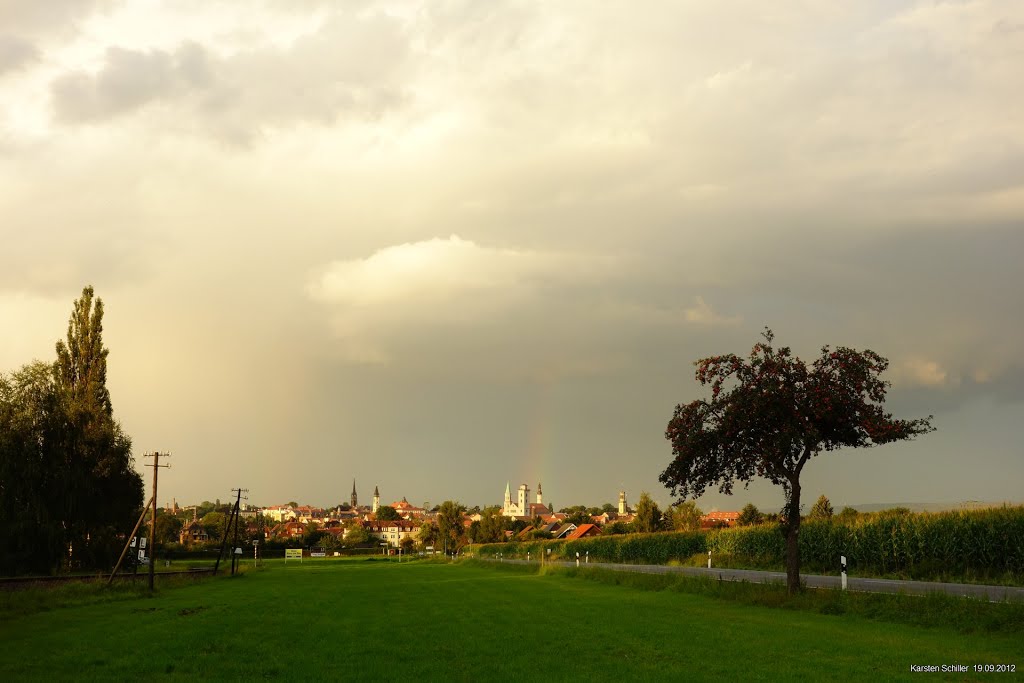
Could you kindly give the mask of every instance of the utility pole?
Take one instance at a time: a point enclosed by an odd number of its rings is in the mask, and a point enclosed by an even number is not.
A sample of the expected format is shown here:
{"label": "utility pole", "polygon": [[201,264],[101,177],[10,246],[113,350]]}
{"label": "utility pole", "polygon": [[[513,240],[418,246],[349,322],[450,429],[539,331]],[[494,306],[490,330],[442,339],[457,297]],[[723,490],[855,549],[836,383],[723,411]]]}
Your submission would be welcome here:
{"label": "utility pole", "polygon": [[145,458],[153,457],[154,461],[152,465],[146,465],[153,467],[152,515],[150,525],[150,548],[148,585],[151,593],[154,589],[154,579],[156,552],[155,524],[157,513],[157,493],[158,471],[160,467],[170,468],[170,465],[160,465],[159,460],[161,456],[170,457],[169,453],[162,454],[158,452],[144,455]]}
{"label": "utility pole", "polygon": [[[225,527],[222,542],[214,568],[214,575],[216,575],[219,568],[219,565],[227,539],[231,531],[231,526],[232,522],[236,522],[235,533],[237,540],[237,521],[236,517],[239,511],[239,506],[242,492],[248,492],[248,489],[240,489],[232,489],[233,492],[237,492],[236,502],[233,508],[227,524]],[[231,553],[232,561],[232,573],[234,573],[234,568],[233,551],[233,547]]]}
{"label": "utility pole", "polygon": [[[236,564],[240,557],[236,557],[235,551],[239,548],[237,541],[238,541],[238,529],[240,521],[240,501],[242,497],[241,495],[243,491],[248,492],[248,489],[233,489],[237,492],[238,498],[236,499],[235,512],[235,526],[232,550],[232,567],[231,574],[234,575],[236,570]],[[246,496],[245,500],[249,500]]]}

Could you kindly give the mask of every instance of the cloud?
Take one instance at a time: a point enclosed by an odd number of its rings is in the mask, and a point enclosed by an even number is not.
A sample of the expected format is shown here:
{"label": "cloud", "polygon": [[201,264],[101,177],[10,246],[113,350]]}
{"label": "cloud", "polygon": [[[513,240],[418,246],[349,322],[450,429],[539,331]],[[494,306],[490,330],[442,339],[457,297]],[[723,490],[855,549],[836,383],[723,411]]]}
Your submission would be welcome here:
{"label": "cloud", "polygon": [[921,358],[912,358],[903,362],[897,370],[894,376],[912,385],[918,385],[926,387],[941,387],[946,385],[949,379],[949,374],[938,362]]}
{"label": "cloud", "polygon": [[103,11],[115,3],[114,0],[34,0],[27,2],[20,0],[0,0],[0,26],[11,33],[21,35],[33,35],[64,34],[97,11]]}
{"label": "cloud", "polygon": [[538,279],[557,272],[560,263],[556,256],[520,250],[481,246],[452,234],[446,239],[439,238],[383,248],[367,258],[332,262],[314,281],[307,290],[316,299],[352,306],[386,305],[400,303],[446,302],[465,297],[490,296],[499,291],[507,296],[515,289],[534,286]]}
{"label": "cloud", "polygon": [[424,369],[449,365],[456,357],[464,367],[469,357],[489,358],[488,364],[508,369],[546,366],[574,372],[592,371],[601,362],[579,343],[608,324],[600,305],[600,282],[614,279],[615,261],[602,257],[482,245],[454,236],[386,247],[364,258],[335,261],[317,270],[305,289],[308,297],[329,307],[333,335],[345,360],[378,366],[395,360]]}
{"label": "cloud", "polygon": [[741,322],[742,318],[739,316],[724,316],[715,311],[700,295],[695,298],[695,306],[688,308],[684,310],[684,317],[687,322],[702,325],[711,325],[734,324]]}
{"label": "cloud", "polygon": [[58,121],[71,124],[100,123],[156,104],[174,113],[172,129],[199,131],[236,142],[246,142],[265,128],[307,122],[329,125],[342,118],[377,119],[407,99],[400,70],[408,51],[399,21],[382,15],[356,16],[335,15],[314,32],[299,38],[286,48],[265,46],[224,56],[197,42],[184,42],[174,50],[108,48],[96,72],[77,70],[57,76],[51,83],[52,105]]}
{"label": "cloud", "polygon": [[31,43],[14,35],[6,34],[0,34],[0,78],[9,71],[13,71],[39,59],[40,53],[37,47]]}

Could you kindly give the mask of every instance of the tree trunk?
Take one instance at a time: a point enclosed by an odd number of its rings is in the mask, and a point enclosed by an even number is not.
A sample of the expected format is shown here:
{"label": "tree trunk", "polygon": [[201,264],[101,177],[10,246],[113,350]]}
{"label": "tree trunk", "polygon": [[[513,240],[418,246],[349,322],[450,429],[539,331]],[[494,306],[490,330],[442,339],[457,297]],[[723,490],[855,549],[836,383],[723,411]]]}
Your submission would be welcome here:
{"label": "tree trunk", "polygon": [[800,513],[800,488],[799,481],[791,483],[786,515],[786,559],[787,587],[788,593],[792,595],[800,590],[800,554],[799,547]]}

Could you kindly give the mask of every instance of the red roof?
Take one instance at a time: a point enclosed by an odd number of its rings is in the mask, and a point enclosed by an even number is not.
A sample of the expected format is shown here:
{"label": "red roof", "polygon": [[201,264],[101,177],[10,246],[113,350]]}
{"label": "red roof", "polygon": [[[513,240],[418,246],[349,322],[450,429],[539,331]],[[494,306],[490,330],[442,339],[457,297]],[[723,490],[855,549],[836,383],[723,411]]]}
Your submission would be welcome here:
{"label": "red roof", "polygon": [[596,535],[602,533],[599,527],[593,524],[584,524],[579,526],[566,537],[566,540],[573,540],[588,536]]}

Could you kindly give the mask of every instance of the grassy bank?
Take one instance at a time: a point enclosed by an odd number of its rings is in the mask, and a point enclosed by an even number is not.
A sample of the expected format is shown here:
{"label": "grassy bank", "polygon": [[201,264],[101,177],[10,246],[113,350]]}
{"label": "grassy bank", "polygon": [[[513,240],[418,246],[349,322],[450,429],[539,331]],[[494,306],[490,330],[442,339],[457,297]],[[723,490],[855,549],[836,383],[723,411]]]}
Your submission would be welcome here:
{"label": "grassy bank", "polygon": [[951,629],[961,633],[1000,633],[1024,636],[1024,603],[997,603],[936,593],[925,596],[867,593],[821,589],[789,595],[784,585],[726,581],[705,577],[695,577],[678,574],[652,574],[614,571],[592,567],[555,567],[534,565],[501,564],[478,562],[482,566],[513,573],[557,575],[646,591],[666,591],[701,595],[740,604],[833,615],[851,615],[876,621],[930,628]]}
{"label": "grassy bank", "polygon": [[[154,677],[164,680],[277,679],[476,681],[491,678],[612,681],[717,680],[903,680],[912,664],[1022,662],[1019,633],[962,633],[950,627],[925,628],[874,621],[857,614],[773,608],[717,596],[673,590],[654,590],[629,578],[619,584],[591,573],[585,582],[567,571],[546,575],[462,564],[373,562],[331,559],[268,569],[158,592],[157,596],[70,607],[0,620],[0,639],[11,656],[0,659],[0,680],[122,680]],[[953,680],[981,680],[982,674],[936,676]]]}

